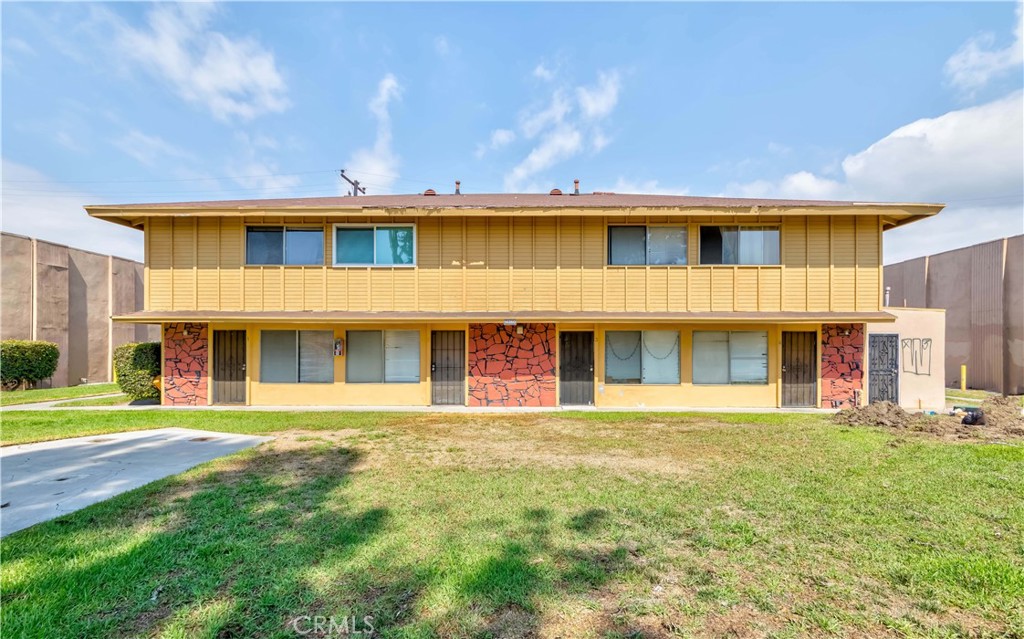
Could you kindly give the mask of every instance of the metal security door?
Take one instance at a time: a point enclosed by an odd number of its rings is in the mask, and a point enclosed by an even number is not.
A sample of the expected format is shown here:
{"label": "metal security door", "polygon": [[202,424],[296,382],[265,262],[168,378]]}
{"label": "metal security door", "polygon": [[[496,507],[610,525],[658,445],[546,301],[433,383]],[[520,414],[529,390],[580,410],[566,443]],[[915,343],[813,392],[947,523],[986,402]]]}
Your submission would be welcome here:
{"label": "metal security door", "polygon": [[217,404],[246,404],[246,330],[215,330],[213,338],[213,401]]}
{"label": "metal security door", "polygon": [[573,331],[560,333],[560,405],[594,405],[594,332]]}
{"label": "metal security door", "polygon": [[464,383],[466,369],[465,358],[465,331],[432,331],[431,340],[431,384],[432,403],[436,405],[465,405]]}
{"label": "metal security door", "polygon": [[899,336],[895,334],[870,334],[869,339],[869,367],[868,372],[869,402],[887,401],[899,404],[899,371],[898,367],[899,351]]}
{"label": "metal security door", "polygon": [[784,331],[782,335],[782,406],[787,407],[803,407],[816,406],[817,376],[817,333],[804,331],[796,332]]}

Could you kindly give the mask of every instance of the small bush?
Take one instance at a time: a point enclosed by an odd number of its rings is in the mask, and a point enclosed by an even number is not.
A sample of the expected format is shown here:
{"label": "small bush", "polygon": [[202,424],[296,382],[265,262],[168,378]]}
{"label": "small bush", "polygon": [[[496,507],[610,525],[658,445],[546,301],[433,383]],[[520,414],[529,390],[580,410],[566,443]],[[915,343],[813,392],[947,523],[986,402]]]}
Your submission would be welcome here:
{"label": "small bush", "polygon": [[159,389],[153,385],[153,380],[160,375],[160,342],[144,342],[123,344],[115,349],[113,358],[117,382],[121,390],[133,400],[148,399],[158,399],[160,395]]}
{"label": "small bush", "polygon": [[0,344],[0,377],[3,387],[7,389],[30,385],[52,376],[57,368],[60,353],[56,343],[41,341],[15,340],[2,340]]}

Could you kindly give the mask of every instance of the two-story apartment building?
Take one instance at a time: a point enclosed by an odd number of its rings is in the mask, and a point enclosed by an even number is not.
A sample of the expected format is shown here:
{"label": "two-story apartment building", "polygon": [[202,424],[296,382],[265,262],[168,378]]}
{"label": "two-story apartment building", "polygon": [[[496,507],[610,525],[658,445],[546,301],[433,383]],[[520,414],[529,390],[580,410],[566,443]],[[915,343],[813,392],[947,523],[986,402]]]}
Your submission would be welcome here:
{"label": "two-story apartment building", "polygon": [[145,235],[145,308],[114,320],[162,324],[164,405],[404,405],[665,407],[730,406],[745,407],[840,406],[863,400],[864,323],[892,320],[882,307],[882,244],[884,231],[940,212],[942,205],[738,199],[622,194],[426,194],[292,199],[87,206],[92,216],[142,230]]}

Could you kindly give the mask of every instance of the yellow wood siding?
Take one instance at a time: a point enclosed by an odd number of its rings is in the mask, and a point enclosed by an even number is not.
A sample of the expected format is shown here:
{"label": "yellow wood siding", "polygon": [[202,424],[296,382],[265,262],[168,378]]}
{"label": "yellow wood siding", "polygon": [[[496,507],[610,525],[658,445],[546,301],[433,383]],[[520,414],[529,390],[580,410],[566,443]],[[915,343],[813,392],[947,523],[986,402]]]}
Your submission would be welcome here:
{"label": "yellow wood siding", "polygon": [[[245,266],[245,227],[239,219],[211,217],[153,218],[146,223],[147,310],[199,310],[520,311],[874,311],[880,306],[881,224],[876,216],[842,216],[710,218],[687,218],[689,266],[607,266],[607,224],[680,223],[680,219],[530,216],[492,217],[478,212],[464,217],[424,217],[417,219],[417,267],[332,267],[332,223],[388,223],[388,218],[302,218],[295,223],[321,225],[325,230],[325,266]],[[768,266],[699,266],[699,225],[706,224],[766,224],[781,227],[781,264]],[[283,224],[282,218],[250,219],[253,224]]]}

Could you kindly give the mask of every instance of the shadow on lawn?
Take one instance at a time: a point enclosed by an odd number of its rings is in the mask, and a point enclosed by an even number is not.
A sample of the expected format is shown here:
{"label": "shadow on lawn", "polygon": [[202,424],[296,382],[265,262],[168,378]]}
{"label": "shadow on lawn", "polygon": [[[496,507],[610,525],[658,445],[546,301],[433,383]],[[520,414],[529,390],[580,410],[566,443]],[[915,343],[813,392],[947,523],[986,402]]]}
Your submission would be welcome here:
{"label": "shadow on lawn", "polygon": [[[3,562],[37,562],[29,576],[5,589],[4,631],[12,636],[138,636],[176,625],[188,636],[213,635],[220,637],[279,635],[286,631],[286,622],[295,615],[320,614],[324,605],[307,575],[329,553],[336,561],[351,555],[388,525],[388,510],[379,507],[353,512],[333,491],[347,481],[360,453],[343,447],[329,450],[261,451],[231,459],[226,469],[164,481],[46,524],[39,528],[4,540]],[[44,548],[30,542],[37,531],[56,544]]]}
{"label": "shadow on lawn", "polygon": [[[635,569],[630,553],[620,546],[596,540],[610,528],[604,509],[587,509],[565,520],[543,507],[524,510],[493,532],[502,537],[491,553],[477,554],[469,564],[408,560],[408,544],[392,532],[401,527],[386,507],[355,508],[345,500],[345,489],[362,454],[353,449],[319,446],[293,451],[256,450],[227,459],[214,470],[172,478],[5,539],[3,562],[27,562],[32,568],[22,580],[12,579],[4,594],[4,631],[12,636],[145,636],[159,634],[219,637],[299,637],[290,622],[298,617],[372,617],[380,637],[413,635],[527,637],[541,630],[538,598],[585,595],[604,585],[619,572]],[[440,611],[421,604],[424,595],[453,589],[449,605]],[[477,543],[452,530],[449,547],[477,551]],[[605,614],[600,627],[620,631]]]}

